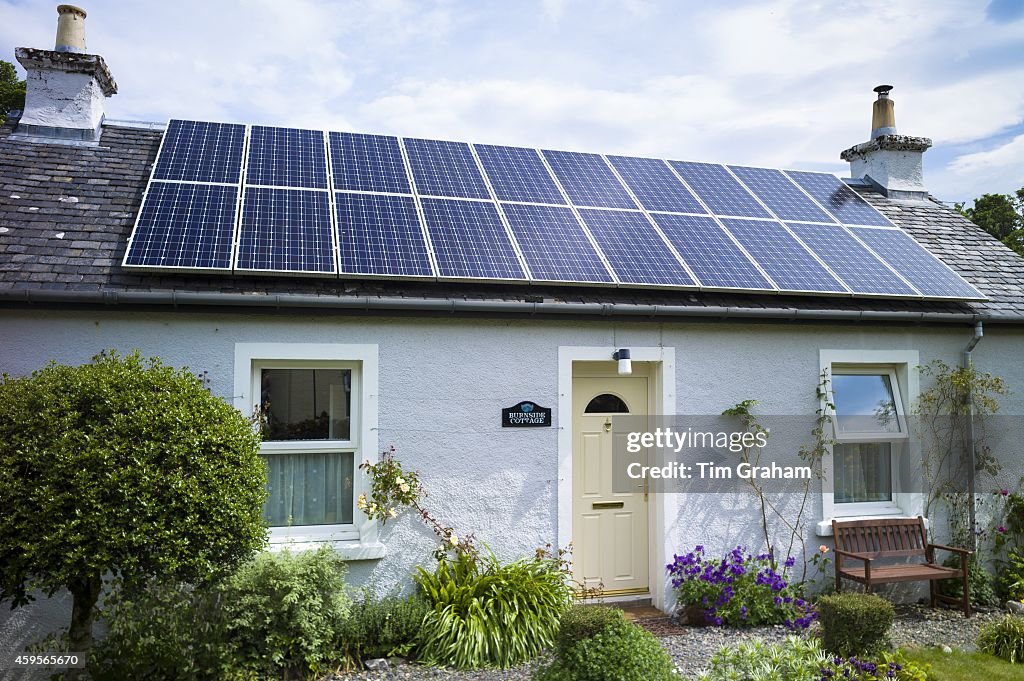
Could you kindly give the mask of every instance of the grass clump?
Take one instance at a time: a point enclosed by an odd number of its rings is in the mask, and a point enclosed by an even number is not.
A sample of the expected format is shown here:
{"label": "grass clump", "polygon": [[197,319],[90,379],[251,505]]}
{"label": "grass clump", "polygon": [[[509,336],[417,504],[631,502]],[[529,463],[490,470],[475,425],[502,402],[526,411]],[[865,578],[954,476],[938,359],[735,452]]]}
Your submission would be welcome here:
{"label": "grass clump", "polygon": [[[986,625],[981,631],[977,640],[977,644],[980,650],[1015,664],[1024,663],[1024,617],[1008,614],[1002,618]],[[1023,677],[1024,672],[1020,672]]]}

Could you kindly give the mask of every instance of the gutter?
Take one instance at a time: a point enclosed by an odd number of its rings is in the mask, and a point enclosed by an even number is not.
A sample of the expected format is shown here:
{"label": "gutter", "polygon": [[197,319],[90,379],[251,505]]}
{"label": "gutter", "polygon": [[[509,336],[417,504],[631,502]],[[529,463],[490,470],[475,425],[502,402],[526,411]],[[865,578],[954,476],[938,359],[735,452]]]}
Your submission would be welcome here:
{"label": "gutter", "polygon": [[456,299],[433,299],[371,296],[339,297],[302,294],[255,294],[165,291],[94,291],[39,289],[0,290],[0,303],[55,305],[63,304],[117,306],[228,307],[274,309],[314,309],[337,312],[370,311],[417,312],[435,315],[493,314],[518,316],[668,318],[699,318],[723,320],[746,320],[833,321],[869,323],[960,324],[978,324],[982,321],[1024,324],[1024,318],[1007,316],[1002,318],[972,313],[939,313],[933,312],[812,310],[793,308],[753,308],[714,306],[660,305],[617,303],[575,303]]}

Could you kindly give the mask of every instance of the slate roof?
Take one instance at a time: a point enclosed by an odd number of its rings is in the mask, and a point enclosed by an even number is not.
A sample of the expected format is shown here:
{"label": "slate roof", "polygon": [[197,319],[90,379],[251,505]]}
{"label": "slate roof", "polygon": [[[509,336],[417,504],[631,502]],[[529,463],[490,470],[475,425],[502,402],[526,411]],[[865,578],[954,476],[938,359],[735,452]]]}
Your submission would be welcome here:
{"label": "slate roof", "polygon": [[970,322],[973,318],[1024,324],[1024,260],[952,210],[938,203],[893,201],[864,189],[858,189],[870,202],[988,296],[991,301],[972,304],[906,300],[739,294],[600,288],[401,282],[182,274],[145,274],[123,269],[120,264],[162,135],[160,130],[106,124],[98,147],[38,143],[10,138],[14,123],[9,120],[0,130],[0,305],[75,304],[167,302],[172,291],[182,303],[200,295],[206,304],[246,305],[254,300],[280,307],[308,307],[326,300],[341,310],[385,298],[401,308],[401,301],[446,303],[472,310],[474,300],[483,311],[485,301],[516,301],[533,305],[533,314],[576,307],[603,315],[623,313],[638,316],[661,316],[667,309],[716,317],[743,317],[770,310],[779,318],[834,311],[837,319],[880,319],[919,315],[922,321]]}

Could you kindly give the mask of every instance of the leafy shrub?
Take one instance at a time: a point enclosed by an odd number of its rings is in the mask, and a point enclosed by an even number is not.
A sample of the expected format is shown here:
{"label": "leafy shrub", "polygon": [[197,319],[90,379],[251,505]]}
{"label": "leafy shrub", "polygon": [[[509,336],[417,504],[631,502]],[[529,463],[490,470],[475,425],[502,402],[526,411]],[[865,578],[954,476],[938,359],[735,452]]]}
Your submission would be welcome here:
{"label": "leafy shrub", "polygon": [[[970,587],[970,600],[973,605],[989,606],[997,604],[998,600],[993,587],[991,575],[975,554],[968,559],[968,571]],[[958,599],[963,595],[961,579],[940,580],[939,585],[940,593]],[[952,555],[943,560],[943,566],[960,569],[959,556]]]}
{"label": "leafy shrub", "polygon": [[293,554],[287,551],[261,554],[220,583],[196,588],[167,582],[153,582],[142,589],[120,589],[105,601],[106,637],[100,641],[91,657],[95,679],[231,679],[311,675],[340,658],[337,642],[350,606],[343,579],[346,565],[332,549],[324,547],[318,550]]}
{"label": "leafy shrub", "polygon": [[1013,663],[1024,663],[1024,617],[1013,615],[1007,615],[1000,619],[984,626],[976,641],[980,650]]}
{"label": "leafy shrub", "polygon": [[697,677],[697,681],[828,681],[833,679],[847,681],[926,681],[930,665],[921,665],[907,659],[903,653],[884,654],[879,662],[847,658],[835,657],[824,650],[816,637],[807,639],[789,636],[780,644],[768,644],[758,640],[720,649],[713,657],[708,670]]}
{"label": "leafy shrub", "polygon": [[417,640],[425,617],[430,609],[428,602],[421,596],[417,595],[406,598],[391,596],[376,601],[370,593],[364,592],[362,599],[353,604],[350,615],[343,625],[341,633],[341,646],[349,658],[355,661],[385,657],[398,656],[413,657]]}
{"label": "leafy shrub", "polygon": [[228,634],[236,647],[235,658],[239,664],[269,676],[298,673],[313,674],[324,668],[325,664],[340,657],[337,644],[352,603],[345,590],[344,577],[347,567],[341,556],[325,545],[318,550],[295,553],[286,550],[279,553],[264,552],[240,568],[225,583],[221,602]]}
{"label": "leafy shrub", "polygon": [[888,601],[874,594],[842,593],[819,597],[816,603],[818,613],[822,626],[822,640],[824,648],[831,653],[842,656],[873,654],[882,650],[887,644],[888,633],[895,616],[894,608]]}
{"label": "leafy shrub", "polygon": [[754,555],[747,553],[744,547],[737,547],[724,558],[716,560],[705,558],[703,546],[697,546],[695,550],[683,556],[676,555],[667,568],[680,605],[691,610],[697,609],[702,612],[705,622],[717,626],[755,626],[765,624],[785,624],[792,629],[805,629],[813,622],[816,616],[810,603],[803,599],[800,589],[788,582],[788,570],[793,566],[795,558],[786,559],[781,573],[772,567],[772,558],[769,554]]}
{"label": "leafy shrub", "polygon": [[561,619],[557,640],[557,646],[560,651],[565,651],[580,641],[593,637],[612,625],[624,621],[624,616],[621,610],[612,607],[598,606],[574,605],[565,612]]}
{"label": "leafy shrub", "polygon": [[[555,658],[549,665],[539,668],[533,676],[534,681],[673,681],[679,678],[671,659],[656,638],[648,632],[627,621],[620,615],[595,635],[583,638],[565,648],[559,647]],[[582,633],[590,629],[580,628],[575,632]]]}
{"label": "leafy shrub", "polygon": [[558,560],[549,558],[536,558],[503,565],[492,555],[485,557],[460,552],[454,559],[442,558],[433,574],[418,567],[416,582],[433,608],[424,619],[421,638],[420,659],[430,664],[449,665],[462,669],[486,666],[511,667],[534,657],[553,642],[558,630],[559,618],[571,602],[571,591]]}
{"label": "leafy shrub", "polygon": [[[89,662],[91,675],[95,681],[119,681],[123,679],[183,680],[224,679],[235,668],[232,659],[234,651],[228,638],[224,619],[219,606],[220,594],[212,588],[195,588],[177,583],[154,581],[144,587],[130,590],[120,585],[103,602],[102,617],[107,627],[106,635],[94,646]],[[245,678],[240,671],[236,678]]]}
{"label": "leafy shrub", "polygon": [[1011,548],[1008,552],[1007,560],[1000,563],[997,573],[997,590],[1004,599],[1019,601],[1024,600],[1024,546]]}
{"label": "leafy shrub", "polygon": [[112,352],[94,356],[91,363],[75,366],[51,364],[27,377],[0,376],[0,495],[4,509],[0,517],[0,601],[11,599],[14,607],[26,604],[37,589],[49,595],[66,586],[74,600],[68,640],[73,650],[84,650],[92,643],[92,622],[104,575],[140,583],[152,577],[197,583],[234,568],[264,546],[267,537],[261,509],[266,495],[266,467],[259,455],[259,441],[247,419],[223,399],[210,394],[197,376],[133,354],[121,357]]}

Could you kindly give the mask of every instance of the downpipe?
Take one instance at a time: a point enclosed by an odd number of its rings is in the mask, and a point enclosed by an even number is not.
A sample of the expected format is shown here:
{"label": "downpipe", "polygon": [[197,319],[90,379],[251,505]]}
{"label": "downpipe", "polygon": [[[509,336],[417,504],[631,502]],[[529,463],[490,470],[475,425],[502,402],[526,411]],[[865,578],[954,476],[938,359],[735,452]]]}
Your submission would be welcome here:
{"label": "downpipe", "polygon": [[[969,383],[969,390],[965,396],[967,421],[966,442],[968,468],[967,475],[967,489],[969,497],[968,511],[972,550],[976,552],[978,547],[976,498],[976,455],[975,412],[973,397],[973,384]],[[972,367],[972,352],[984,335],[983,323],[979,321],[975,323],[974,334],[962,353],[962,368],[969,371]]]}

